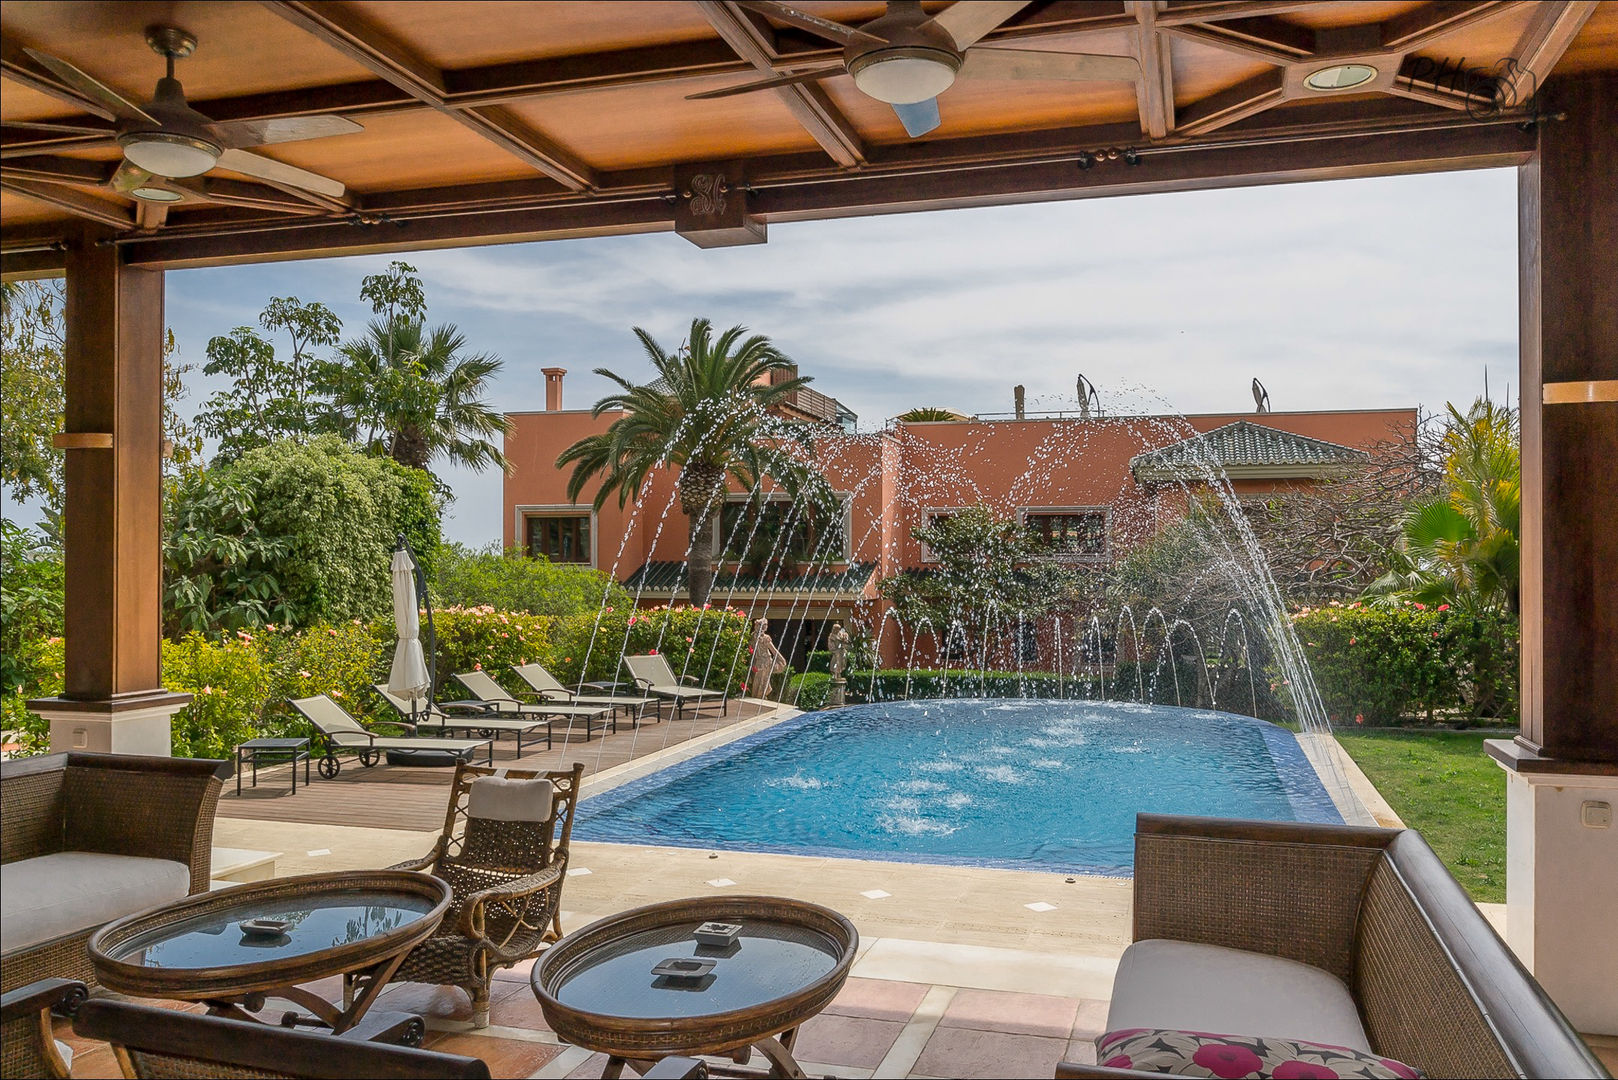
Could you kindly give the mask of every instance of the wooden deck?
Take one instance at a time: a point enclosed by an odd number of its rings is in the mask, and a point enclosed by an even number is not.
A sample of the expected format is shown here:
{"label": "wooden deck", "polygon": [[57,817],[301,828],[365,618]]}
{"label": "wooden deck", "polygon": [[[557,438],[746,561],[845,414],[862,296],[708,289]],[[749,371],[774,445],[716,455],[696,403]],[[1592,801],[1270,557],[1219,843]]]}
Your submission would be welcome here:
{"label": "wooden deck", "polygon": [[[378,765],[367,770],[355,757],[345,756],[340,774],[330,781],[311,771],[312,782],[305,787],[300,771],[298,792],[292,794],[285,766],[260,770],[258,787],[245,787],[238,798],[234,781],[228,782],[216,812],[222,817],[420,831],[435,829],[442,824],[452,769],[436,767]],[[636,730],[623,718],[616,733],[599,734],[585,742],[577,731],[565,740],[560,728],[555,732],[553,750],[526,750],[520,757],[515,754],[515,738],[505,734],[495,741],[494,764],[537,769],[561,769],[583,761],[587,776],[761,715],[767,708],[754,700],[730,701],[723,714],[711,707],[677,719],[647,720]]]}

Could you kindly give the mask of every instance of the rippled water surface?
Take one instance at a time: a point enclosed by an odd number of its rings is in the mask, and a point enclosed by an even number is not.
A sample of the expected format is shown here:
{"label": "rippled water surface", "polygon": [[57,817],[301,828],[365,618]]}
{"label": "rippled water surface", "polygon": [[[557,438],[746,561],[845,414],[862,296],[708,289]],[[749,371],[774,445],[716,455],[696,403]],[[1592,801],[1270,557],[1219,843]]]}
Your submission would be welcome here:
{"label": "rippled water surface", "polygon": [[1260,720],[1218,712],[1116,702],[936,700],[868,705],[804,715],[582,802],[574,836],[584,840],[1111,874],[1130,872],[1135,814],[1145,812],[1339,823],[1341,819],[1290,732]]}

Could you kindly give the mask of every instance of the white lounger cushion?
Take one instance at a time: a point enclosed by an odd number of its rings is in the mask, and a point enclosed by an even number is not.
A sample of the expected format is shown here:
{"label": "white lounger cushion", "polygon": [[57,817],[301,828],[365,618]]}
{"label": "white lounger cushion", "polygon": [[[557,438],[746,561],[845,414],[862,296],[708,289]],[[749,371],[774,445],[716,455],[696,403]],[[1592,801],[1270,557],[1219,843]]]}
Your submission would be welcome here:
{"label": "white lounger cushion", "polygon": [[191,877],[189,867],[177,861],[88,852],[61,852],[5,864],[4,887],[0,892],[0,951],[8,953],[97,926],[154,905],[181,899],[188,894]]}
{"label": "white lounger cushion", "polygon": [[1307,1041],[1371,1052],[1353,997],[1343,982],[1320,968],[1272,956],[1211,945],[1164,940],[1143,940],[1130,945],[1120,960],[1107,1021],[1108,1031],[1137,1028],[1163,1029]]}
{"label": "white lounger cushion", "polygon": [[474,780],[470,786],[467,812],[470,817],[493,820],[542,823],[550,818],[555,788],[548,779],[510,779],[494,776],[486,776]]}

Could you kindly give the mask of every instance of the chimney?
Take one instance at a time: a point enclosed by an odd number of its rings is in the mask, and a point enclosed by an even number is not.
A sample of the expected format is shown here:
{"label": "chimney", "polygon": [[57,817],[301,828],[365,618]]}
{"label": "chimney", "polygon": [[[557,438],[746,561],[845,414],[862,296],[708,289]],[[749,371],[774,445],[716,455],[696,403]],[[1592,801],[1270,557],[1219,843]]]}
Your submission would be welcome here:
{"label": "chimney", "polygon": [[1023,420],[1025,417],[1025,387],[1017,384],[1014,388],[1014,402],[1015,416],[1017,420]]}
{"label": "chimney", "polygon": [[552,367],[542,369],[546,382],[546,400],[545,407],[546,411],[560,411],[562,407],[562,400],[563,378],[566,374],[566,369]]}

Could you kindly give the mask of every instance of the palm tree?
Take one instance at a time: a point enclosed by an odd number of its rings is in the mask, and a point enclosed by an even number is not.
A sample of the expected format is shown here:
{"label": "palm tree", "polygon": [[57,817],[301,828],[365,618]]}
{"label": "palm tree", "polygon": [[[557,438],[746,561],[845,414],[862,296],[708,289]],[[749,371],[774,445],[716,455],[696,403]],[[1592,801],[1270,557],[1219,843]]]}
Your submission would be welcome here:
{"label": "palm tree", "polygon": [[341,346],[339,360],[325,369],[323,387],[333,402],[327,426],[405,465],[426,471],[433,460],[443,457],[481,472],[490,466],[509,467],[501,449],[490,440],[508,429],[506,417],[482,398],[489,381],[503,369],[502,361],[490,354],[466,354],[466,338],[453,323],[427,329],[423,320],[397,317],[390,321],[372,320],[364,337]]}
{"label": "palm tree", "polygon": [[768,412],[812,381],[796,375],[795,365],[763,335],[744,337],[747,329],[736,325],[714,338],[709,320],[693,319],[687,344],[670,354],[642,328],[633,328],[659,376],[652,385],[638,385],[604,367],[595,371],[623,388],[595,403],[594,416],[618,409],[624,414],[604,431],[579,440],[558,456],[557,467],[573,466],[567,494],[575,502],[591,479],[601,479],[593,504],[598,511],[615,491],[621,507],[637,497],[652,470],[671,463],[680,468],[677,486],[680,509],[688,518],[690,544],[687,557],[688,588],[693,605],[707,603],[714,575],[715,547],[711,524],[724,499],[728,478],[750,493],[766,475],[791,496],[807,498],[812,513],[836,513],[829,482],[793,451],[810,440],[807,426],[786,423]]}
{"label": "palm tree", "polygon": [[951,421],[958,421],[968,419],[964,416],[949,409],[937,407],[916,407],[896,417],[900,422],[913,423]]}
{"label": "palm tree", "polygon": [[1444,491],[1437,496],[1413,502],[1405,516],[1395,568],[1368,589],[1370,595],[1410,599],[1431,604],[1448,603],[1471,612],[1502,608],[1514,616],[1519,606],[1520,455],[1516,413],[1509,408],[1480,398],[1465,415],[1450,404],[1450,419],[1441,444],[1445,454]]}

